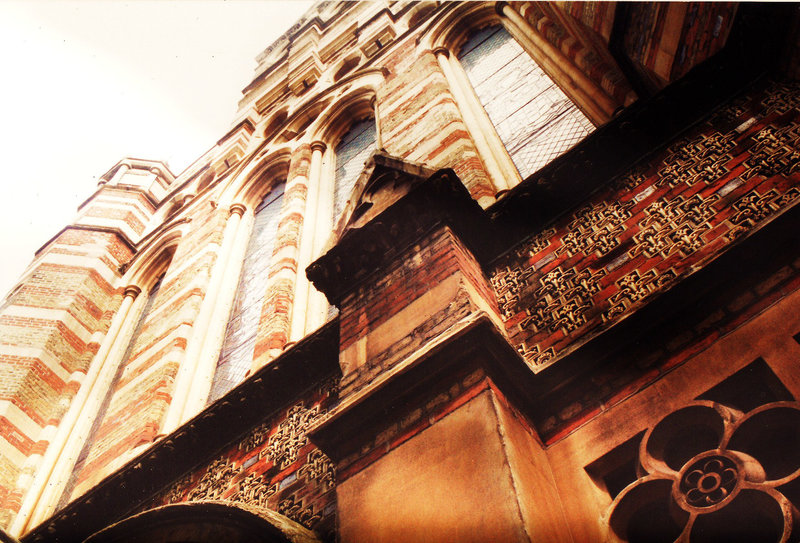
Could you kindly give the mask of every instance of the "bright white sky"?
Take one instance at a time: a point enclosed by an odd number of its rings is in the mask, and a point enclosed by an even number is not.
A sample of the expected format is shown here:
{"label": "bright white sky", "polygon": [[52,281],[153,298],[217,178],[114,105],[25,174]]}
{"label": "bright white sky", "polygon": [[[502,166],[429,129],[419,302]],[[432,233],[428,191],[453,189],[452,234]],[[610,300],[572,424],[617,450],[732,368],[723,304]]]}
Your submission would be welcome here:
{"label": "bright white sky", "polygon": [[124,156],[166,160],[176,175],[224,135],[234,117],[241,90],[252,79],[256,56],[291,26],[312,4],[306,1],[211,0],[152,1],[0,0],[0,157],[3,163],[0,184],[0,301],[31,260],[35,251],[73,219],[78,205],[94,192],[99,177]]}

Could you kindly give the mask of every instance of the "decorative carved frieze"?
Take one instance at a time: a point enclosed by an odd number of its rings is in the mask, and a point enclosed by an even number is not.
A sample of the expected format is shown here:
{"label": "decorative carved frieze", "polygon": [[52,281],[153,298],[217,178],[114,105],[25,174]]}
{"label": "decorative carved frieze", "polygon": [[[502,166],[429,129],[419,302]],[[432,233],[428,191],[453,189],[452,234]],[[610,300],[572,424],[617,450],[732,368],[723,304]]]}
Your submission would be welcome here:
{"label": "decorative carved frieze", "polygon": [[588,255],[594,253],[600,256],[604,255],[620,244],[619,236],[625,231],[624,222],[631,217],[630,209],[635,202],[603,201],[598,203],[587,205],[574,214],[574,218],[567,226],[568,231],[563,237],[562,249],[571,255],[581,252]]}
{"label": "decorative carved frieze", "polygon": [[315,511],[312,505],[304,507],[302,500],[292,495],[280,501],[278,505],[278,512],[284,515],[308,528],[312,527],[321,520],[321,515]]}
{"label": "decorative carved frieze", "polygon": [[265,440],[271,429],[269,423],[263,423],[252,430],[240,441],[237,448],[241,451],[250,451],[262,444]]}
{"label": "decorative carved frieze", "polygon": [[773,113],[784,114],[796,108],[800,102],[800,86],[796,83],[788,83],[776,82],[771,87],[765,96],[761,103],[766,109],[764,114],[768,115]]}
{"label": "decorative carved frieze", "polygon": [[285,469],[297,460],[300,449],[308,443],[307,433],[312,424],[321,415],[319,405],[308,409],[301,403],[295,405],[288,410],[286,419],[280,423],[276,431],[270,438],[265,452],[267,457],[277,466],[281,469]]}
{"label": "decorative carved frieze", "polygon": [[659,274],[654,268],[642,274],[635,270],[619,279],[616,284],[619,288],[618,292],[610,297],[610,307],[603,315],[603,319],[606,321],[624,313],[636,302],[659,290],[663,287],[671,283],[676,279],[677,275],[672,269]]}
{"label": "decorative carved frieze", "polygon": [[315,449],[307,455],[307,463],[298,470],[298,476],[307,482],[315,481],[322,487],[323,491],[330,490],[335,484],[335,467],[332,462],[320,449]]}
{"label": "decorative carved frieze", "polygon": [[688,199],[678,196],[671,200],[660,199],[649,206],[645,210],[646,217],[639,224],[642,230],[633,237],[636,246],[629,252],[633,256],[643,254],[649,258],[659,255],[665,258],[678,250],[686,257],[701,247],[703,243],[701,237],[710,227],[708,222],[716,212],[711,205],[719,199],[718,194],[703,198],[696,194]]}
{"label": "decorative carved frieze", "polygon": [[547,228],[533,236],[530,237],[523,242],[520,248],[515,251],[515,255],[520,258],[529,258],[534,256],[539,252],[547,248],[551,244],[551,240],[556,232],[554,228]]}
{"label": "decorative carved frieze", "polygon": [[796,150],[800,142],[800,124],[793,123],[788,126],[780,128],[768,125],[763,128],[752,137],[756,144],[750,149],[750,157],[745,161],[749,168],[741,175],[745,180],[757,175],[767,178],[777,175],[787,176],[800,170],[800,151]]}
{"label": "decorative carved frieze", "polygon": [[728,239],[734,239],[752,228],[758,223],[784,207],[800,196],[800,188],[795,187],[782,194],[773,188],[762,195],[755,189],[750,191],[737,200],[732,206],[734,213],[729,219],[733,226],[728,234]]}
{"label": "decorative carved frieze", "polygon": [[525,360],[531,367],[538,368],[546,365],[555,358],[555,351],[552,347],[542,351],[538,344],[530,346],[524,342],[517,347],[517,351],[522,355]]}
{"label": "decorative carved frieze", "polygon": [[238,501],[261,507],[268,507],[268,499],[278,491],[279,487],[278,483],[270,485],[263,475],[256,473],[250,473],[240,481],[236,493],[230,498],[234,501]]}
{"label": "decorative carved frieze", "polygon": [[492,276],[491,281],[497,297],[498,305],[503,315],[507,318],[512,317],[518,309],[519,296],[523,288],[528,284],[529,280],[535,273],[536,269],[532,266],[525,266],[523,267],[508,267]]}
{"label": "decorative carved frieze", "polygon": [[166,492],[164,495],[164,503],[169,504],[182,502],[187,490],[191,484],[192,479],[191,475],[187,475],[174,483]]}
{"label": "decorative carved frieze", "polygon": [[661,186],[666,185],[674,187],[682,183],[690,186],[700,182],[707,184],[714,183],[727,174],[728,170],[724,165],[733,158],[730,153],[736,145],[734,140],[735,132],[724,134],[716,131],[709,134],[683,139],[671,146],[664,160],[664,165],[659,169],[657,185]]}
{"label": "decorative carved frieze", "polygon": [[599,281],[605,274],[604,270],[593,273],[587,269],[579,271],[570,268],[565,270],[557,267],[539,279],[541,286],[534,292],[535,305],[525,310],[528,316],[519,323],[521,328],[532,328],[537,331],[547,328],[550,332],[555,332],[560,329],[566,334],[573,331],[586,322],[585,313],[593,307],[592,297],[600,288]]}
{"label": "decorative carved frieze", "polygon": [[647,180],[647,176],[643,169],[639,169],[637,168],[628,174],[620,177],[613,181],[612,186],[612,190],[615,192],[628,192],[632,191]]}
{"label": "decorative carved frieze", "polygon": [[188,501],[211,500],[220,499],[225,491],[227,490],[231,481],[238,471],[230,460],[226,458],[220,458],[211,463],[206,472],[200,479],[198,483],[189,493],[187,497]]}

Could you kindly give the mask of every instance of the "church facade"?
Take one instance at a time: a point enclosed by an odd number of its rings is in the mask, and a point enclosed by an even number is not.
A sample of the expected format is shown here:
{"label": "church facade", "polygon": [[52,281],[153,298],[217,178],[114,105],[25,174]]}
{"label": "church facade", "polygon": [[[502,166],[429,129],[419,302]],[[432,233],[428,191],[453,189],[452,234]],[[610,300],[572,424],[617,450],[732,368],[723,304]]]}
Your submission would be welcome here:
{"label": "church facade", "polygon": [[800,98],[797,7],[743,3],[320,2],[260,56],[229,132],[178,176],[163,162],[126,157],[105,173],[74,219],[41,248],[0,309],[0,540],[37,542],[594,541],[797,541],[800,537]]}

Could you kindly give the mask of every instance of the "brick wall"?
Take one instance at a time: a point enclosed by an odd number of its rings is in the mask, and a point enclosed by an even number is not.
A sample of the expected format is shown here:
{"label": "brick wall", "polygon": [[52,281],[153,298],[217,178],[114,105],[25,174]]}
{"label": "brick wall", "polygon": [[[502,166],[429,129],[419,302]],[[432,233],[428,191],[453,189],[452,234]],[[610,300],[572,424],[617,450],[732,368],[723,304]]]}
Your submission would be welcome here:
{"label": "brick wall", "polygon": [[[590,338],[611,327],[703,267],[757,227],[789,208],[800,196],[800,88],[772,82],[727,105],[677,141],[588,200],[583,207],[532,236],[495,263],[492,279],[510,339],[535,372],[555,364]],[[610,369],[587,388],[572,388],[576,403],[539,421],[546,434],[555,437],[653,380],[779,298],[796,289],[796,263],[788,263],[754,287],[746,287],[736,299],[709,303],[707,315],[677,324],[674,337],[663,346],[648,345],[635,367],[629,358]]]}
{"label": "brick wall", "polygon": [[140,508],[144,510],[161,505],[196,500],[223,500],[244,502],[276,511],[330,538],[335,529],[335,468],[329,459],[308,440],[307,433],[311,426],[325,416],[328,410],[338,400],[337,384],[334,378],[298,394],[294,402],[271,413],[262,419],[255,419],[253,428],[236,442],[226,445],[206,464],[198,467],[182,477]]}
{"label": "brick wall", "polygon": [[131,256],[130,248],[115,234],[82,229],[69,228],[56,237],[37,257],[21,283],[13,290],[0,309],[0,423],[3,427],[0,443],[0,525],[6,525],[20,505],[26,480],[34,471],[70,401],[77,391],[121,298],[121,292],[114,287],[120,265]]}
{"label": "brick wall", "polygon": [[180,241],[166,270],[160,289],[137,337],[133,338],[127,359],[123,361],[120,371],[107,400],[108,404],[97,430],[88,445],[88,452],[74,470],[77,475],[73,495],[80,495],[103,477],[126,462],[135,447],[152,443],[160,431],[164,416],[172,398],[174,381],[191,333],[191,325],[199,310],[216,257],[227,212],[213,209],[208,204],[196,206],[191,215],[190,227]]}

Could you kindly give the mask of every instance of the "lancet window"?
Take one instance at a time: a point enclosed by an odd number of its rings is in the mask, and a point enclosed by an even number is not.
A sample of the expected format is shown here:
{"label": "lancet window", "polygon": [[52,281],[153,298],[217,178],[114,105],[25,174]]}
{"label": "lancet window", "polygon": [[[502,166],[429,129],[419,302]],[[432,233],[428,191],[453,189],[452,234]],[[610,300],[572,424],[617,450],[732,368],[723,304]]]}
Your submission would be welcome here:
{"label": "lancet window", "polygon": [[374,119],[370,118],[355,123],[344,135],[335,149],[336,162],[334,192],[334,220],[337,220],[343,210],[368,157],[376,149],[376,128]]}
{"label": "lancet window", "polygon": [[535,172],[568,150],[594,130],[593,124],[533,60],[502,26],[496,25],[474,32],[462,46],[457,56],[478,99],[492,123],[499,137],[523,179]]}
{"label": "lancet window", "polygon": [[256,209],[253,228],[243,264],[237,291],[229,319],[223,344],[218,361],[209,401],[212,402],[222,396],[244,379],[252,364],[257,332],[267,289],[271,259],[274,248],[285,184],[279,183],[263,199]]}

